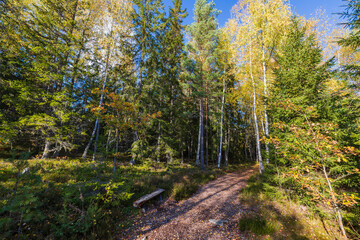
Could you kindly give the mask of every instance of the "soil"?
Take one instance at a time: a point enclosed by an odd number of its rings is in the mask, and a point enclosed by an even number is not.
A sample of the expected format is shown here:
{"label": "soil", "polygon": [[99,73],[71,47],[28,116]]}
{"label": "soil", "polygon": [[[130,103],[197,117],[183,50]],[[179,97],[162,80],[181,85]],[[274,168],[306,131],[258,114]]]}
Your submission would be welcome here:
{"label": "soil", "polygon": [[[170,198],[157,206],[148,207],[143,215],[135,219],[133,226],[119,236],[118,239],[137,239],[158,240],[162,239],[166,240],[175,239],[179,239],[183,240],[188,239],[207,239],[211,240],[234,239],[247,239],[246,235],[238,230],[238,221],[242,214],[246,214],[250,210],[240,204],[239,199],[239,190],[247,185],[247,181],[249,177],[258,171],[256,166],[242,170],[239,172],[227,174],[203,186],[189,199],[178,202]],[[216,225],[214,220],[227,220],[223,225]]]}

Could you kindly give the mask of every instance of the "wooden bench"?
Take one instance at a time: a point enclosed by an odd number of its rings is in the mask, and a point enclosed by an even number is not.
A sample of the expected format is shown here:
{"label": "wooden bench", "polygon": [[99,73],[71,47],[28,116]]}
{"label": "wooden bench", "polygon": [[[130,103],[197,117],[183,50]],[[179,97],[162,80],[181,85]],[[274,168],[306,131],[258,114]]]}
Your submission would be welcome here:
{"label": "wooden bench", "polygon": [[141,207],[141,205],[145,203],[147,201],[159,195],[165,191],[164,189],[157,189],[157,190],[153,192],[142,197],[134,202],[133,205],[135,207]]}

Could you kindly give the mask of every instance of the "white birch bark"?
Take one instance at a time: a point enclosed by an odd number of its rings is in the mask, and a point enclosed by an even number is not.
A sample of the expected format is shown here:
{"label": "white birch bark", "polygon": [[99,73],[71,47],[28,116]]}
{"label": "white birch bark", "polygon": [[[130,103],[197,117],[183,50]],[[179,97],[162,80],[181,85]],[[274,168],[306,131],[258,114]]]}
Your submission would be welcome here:
{"label": "white birch bark", "polygon": [[255,83],[252,70],[252,50],[251,41],[250,43],[250,74],[252,82],[253,90],[253,113],[255,129],[256,146],[257,152],[258,160],[260,167],[260,172],[261,174],[264,170],[263,162],[262,161],[261,150],[258,125],[256,110],[256,92]]}
{"label": "white birch bark", "polygon": [[[95,123],[94,129],[92,133],[91,137],[86,147],[82,156],[82,158],[86,158],[90,147],[96,134],[96,139],[94,145],[94,149],[93,160],[95,160],[96,153],[97,149],[97,143],[100,125],[100,120],[98,116]],[[99,103],[99,109],[101,108],[103,101],[104,97],[104,93],[106,86],[108,70],[109,61],[111,49],[111,43],[108,43],[107,50],[106,62],[105,69],[105,74],[103,83],[102,87],[102,91]],[[112,29],[111,32],[110,36],[112,36]]]}
{"label": "white birch bark", "polygon": [[[95,122],[95,125],[90,139],[83,153],[82,158],[86,158],[91,145],[98,130],[97,130],[100,125],[100,123],[99,125],[100,120],[98,116]],[[106,83],[106,78],[105,78],[103,83],[102,90],[103,90],[101,95],[99,105],[99,109],[102,105],[104,96],[103,95],[104,89],[105,91]]]}
{"label": "white birch bark", "polygon": [[225,79],[223,79],[223,93],[222,100],[221,113],[220,130],[220,138],[219,149],[218,162],[218,166],[216,167],[220,168],[221,164],[222,149],[223,141],[223,112],[225,97]]}
{"label": "white birch bark", "polygon": [[[265,33],[266,21],[263,27],[262,36],[263,39],[262,56],[263,77],[264,85],[264,93],[265,99],[264,104],[265,132],[265,137],[268,138],[269,136],[269,128],[267,110],[267,100],[268,96],[267,91],[267,83],[266,72],[265,53]],[[268,143],[265,143],[266,153],[266,163],[269,163],[269,147]],[[263,11],[265,17],[265,5],[263,5]]]}

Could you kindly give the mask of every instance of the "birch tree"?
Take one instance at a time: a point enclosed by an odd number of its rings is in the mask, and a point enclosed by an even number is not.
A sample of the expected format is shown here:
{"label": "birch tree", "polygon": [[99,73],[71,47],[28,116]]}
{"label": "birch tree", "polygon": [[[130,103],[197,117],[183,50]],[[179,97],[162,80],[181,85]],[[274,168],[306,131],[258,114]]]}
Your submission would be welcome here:
{"label": "birch tree", "polygon": [[[225,113],[224,113],[226,93],[227,87],[233,76],[234,72],[232,57],[234,51],[231,47],[229,36],[231,36],[227,33],[228,29],[224,28],[220,30],[218,46],[216,50],[217,54],[217,63],[219,71],[219,82],[222,86],[221,99],[220,122],[220,132],[218,160],[217,167],[220,168],[221,164],[222,155],[223,149],[223,141],[224,131],[226,132],[228,130],[224,130],[224,118]],[[227,156],[229,149],[229,136],[226,141],[226,159],[225,163],[227,163]],[[229,130],[227,135],[229,135]]]}
{"label": "birch tree", "polygon": [[[239,68],[239,81],[246,85],[246,81],[242,77],[250,81],[252,95],[253,115],[257,157],[260,165],[260,169],[263,169],[260,138],[265,140],[266,158],[266,162],[269,163],[269,147],[266,139],[269,134],[269,123],[267,109],[267,101],[269,81],[272,77],[271,61],[274,53],[277,47],[282,44],[282,40],[284,37],[290,17],[290,11],[288,5],[283,0],[272,0],[268,1],[260,0],[248,0],[240,1],[234,8],[234,18],[228,22],[233,41],[233,47],[238,52],[234,60],[237,64]],[[264,138],[260,137],[258,122],[264,121],[263,134]]]}
{"label": "birch tree", "polygon": [[[100,71],[99,76],[101,93],[98,108],[100,110],[103,104],[105,91],[110,69],[117,65],[122,65],[121,60],[124,56],[122,43],[124,44],[123,37],[131,35],[131,20],[130,16],[132,9],[132,5],[130,1],[124,0],[114,0],[110,1],[101,1],[97,2],[97,8],[103,10],[99,12],[97,21],[93,28],[92,40],[89,44],[89,47],[93,50],[87,55],[95,61],[100,61]],[[90,139],[81,157],[86,158],[90,147],[95,139],[94,146],[93,160],[95,160],[97,149],[97,144],[99,136],[100,126],[100,118],[97,116],[95,123]]]}

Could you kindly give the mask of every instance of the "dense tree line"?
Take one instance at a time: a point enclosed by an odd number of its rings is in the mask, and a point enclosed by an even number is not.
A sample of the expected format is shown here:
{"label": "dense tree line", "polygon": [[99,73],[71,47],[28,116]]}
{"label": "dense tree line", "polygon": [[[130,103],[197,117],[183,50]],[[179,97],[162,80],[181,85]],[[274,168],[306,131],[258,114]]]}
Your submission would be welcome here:
{"label": "dense tree line", "polygon": [[[194,22],[188,26],[182,26],[188,12],[182,8],[182,0],[174,0],[167,10],[162,0],[65,0],[11,0],[0,2],[0,132],[1,153],[5,158],[11,151],[28,152],[32,157],[51,158],[66,156],[88,158],[91,154],[93,160],[113,159],[115,172],[117,160],[136,164],[146,159],[159,162],[171,162],[177,159],[197,164],[203,169],[210,164],[219,166],[241,161],[258,161],[261,173],[275,166],[288,186],[298,193],[329,204],[334,211],[344,236],[350,224],[360,224],[348,219],[344,223],[341,211],[355,208],[358,214],[359,170],[359,82],[358,50],[360,45],[359,36],[359,5],[357,1],[349,1],[344,15],[345,28],[338,28],[341,38],[329,37],[327,46],[316,27],[324,23],[305,19],[294,15],[285,0],[242,0],[234,8],[233,16],[223,28],[219,28],[216,18],[220,12],[206,0],[197,0],[194,9]],[[189,37],[187,44],[184,38],[185,32]],[[331,52],[333,56],[326,56],[325,52]]]}

